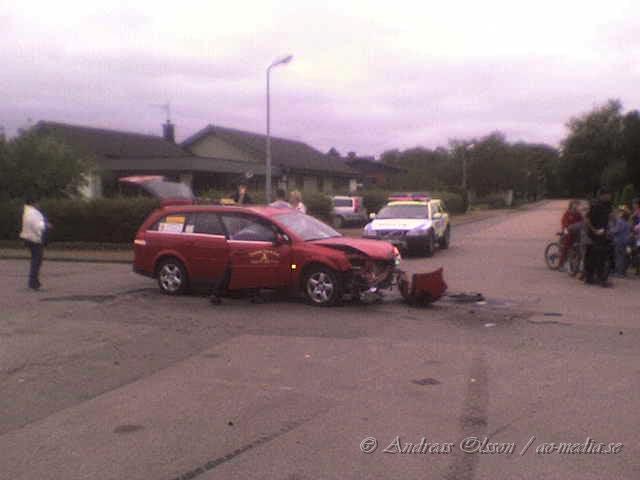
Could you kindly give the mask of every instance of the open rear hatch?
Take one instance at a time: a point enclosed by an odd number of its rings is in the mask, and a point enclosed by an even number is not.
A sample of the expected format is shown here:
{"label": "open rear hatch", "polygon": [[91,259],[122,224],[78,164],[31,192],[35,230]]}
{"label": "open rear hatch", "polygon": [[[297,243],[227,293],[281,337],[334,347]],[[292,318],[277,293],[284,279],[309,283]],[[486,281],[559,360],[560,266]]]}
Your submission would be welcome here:
{"label": "open rear hatch", "polygon": [[196,200],[190,187],[184,183],[171,181],[166,180],[163,176],[151,175],[146,176],[132,176],[122,177],[117,180],[121,183],[138,187],[161,201],[162,206],[192,204]]}

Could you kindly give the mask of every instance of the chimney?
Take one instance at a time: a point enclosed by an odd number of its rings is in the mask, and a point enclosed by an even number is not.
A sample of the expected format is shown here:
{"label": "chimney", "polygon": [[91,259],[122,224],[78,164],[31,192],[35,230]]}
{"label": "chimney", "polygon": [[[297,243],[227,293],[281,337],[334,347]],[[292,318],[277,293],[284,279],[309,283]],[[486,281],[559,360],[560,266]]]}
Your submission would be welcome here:
{"label": "chimney", "polygon": [[167,121],[166,123],[162,125],[163,129],[163,138],[168,141],[172,143],[175,143],[175,125],[168,120]]}

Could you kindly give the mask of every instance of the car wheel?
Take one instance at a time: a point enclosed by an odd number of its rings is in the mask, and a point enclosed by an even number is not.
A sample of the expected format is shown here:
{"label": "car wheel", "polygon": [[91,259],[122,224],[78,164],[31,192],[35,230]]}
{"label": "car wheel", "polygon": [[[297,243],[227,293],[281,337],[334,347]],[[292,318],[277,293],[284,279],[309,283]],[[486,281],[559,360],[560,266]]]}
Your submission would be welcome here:
{"label": "car wheel", "polygon": [[339,216],[335,216],[334,219],[333,223],[335,228],[341,228],[343,227],[345,222],[344,221],[343,217]]}
{"label": "car wheel", "polygon": [[186,270],[181,261],[175,258],[168,258],[160,262],[157,268],[157,279],[160,290],[164,293],[170,295],[178,295],[184,293],[187,287],[188,281]]}
{"label": "car wheel", "polygon": [[435,236],[432,232],[428,238],[426,244],[424,248],[425,256],[429,257],[433,256],[436,247]]}
{"label": "car wheel", "polygon": [[443,235],[439,242],[439,244],[440,248],[445,249],[449,248],[450,240],[450,227],[447,227],[444,234]]}
{"label": "car wheel", "polygon": [[321,306],[326,306],[335,305],[342,297],[342,285],[338,274],[334,270],[321,266],[311,268],[304,276],[303,285],[304,292],[308,300],[312,305]]}

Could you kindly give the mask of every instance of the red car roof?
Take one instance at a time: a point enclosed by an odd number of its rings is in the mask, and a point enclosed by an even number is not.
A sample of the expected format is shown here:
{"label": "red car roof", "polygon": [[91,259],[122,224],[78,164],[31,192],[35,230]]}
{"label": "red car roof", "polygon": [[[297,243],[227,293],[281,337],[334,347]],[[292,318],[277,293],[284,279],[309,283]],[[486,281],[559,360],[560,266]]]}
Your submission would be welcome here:
{"label": "red car roof", "polygon": [[271,217],[288,212],[297,212],[296,210],[292,209],[269,207],[271,206],[246,206],[224,205],[170,205],[162,207],[162,211],[168,212],[193,211],[213,211],[217,212],[232,211],[250,213],[256,213],[267,217]]}

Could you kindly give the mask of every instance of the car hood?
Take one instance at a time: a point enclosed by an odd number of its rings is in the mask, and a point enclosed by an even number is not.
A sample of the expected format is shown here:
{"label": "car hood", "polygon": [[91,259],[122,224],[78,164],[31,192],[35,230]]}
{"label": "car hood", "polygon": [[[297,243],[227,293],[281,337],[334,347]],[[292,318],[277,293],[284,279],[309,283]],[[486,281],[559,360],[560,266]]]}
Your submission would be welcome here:
{"label": "car hood", "polygon": [[331,248],[343,250],[355,250],[374,259],[381,260],[388,260],[393,258],[394,246],[389,243],[383,241],[345,237],[334,237],[326,239],[310,241],[309,243],[325,246]]}
{"label": "car hood", "polygon": [[429,226],[431,225],[431,221],[427,219],[374,219],[371,224],[371,228],[374,230],[410,230],[424,225]]}

